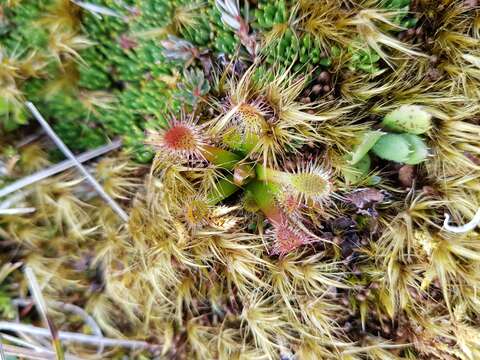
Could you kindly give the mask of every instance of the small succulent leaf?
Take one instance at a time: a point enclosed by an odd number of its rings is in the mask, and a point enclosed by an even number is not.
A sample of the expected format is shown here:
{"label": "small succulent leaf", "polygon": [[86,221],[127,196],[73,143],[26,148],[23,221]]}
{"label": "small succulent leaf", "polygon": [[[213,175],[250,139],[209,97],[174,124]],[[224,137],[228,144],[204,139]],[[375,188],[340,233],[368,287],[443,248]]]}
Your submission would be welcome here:
{"label": "small succulent leaf", "polygon": [[351,156],[351,160],[349,162],[350,165],[354,165],[358,163],[368,152],[385,133],[380,131],[369,131],[364,134],[360,143],[355,147]]}
{"label": "small succulent leaf", "polygon": [[412,134],[422,134],[427,132],[432,127],[432,115],[420,106],[414,105],[404,105],[399,108],[387,114],[382,122],[383,126],[390,130],[398,132],[406,132]]}
{"label": "small succulent leaf", "polygon": [[429,154],[429,150],[423,139],[417,135],[409,134],[401,134],[409,143],[412,151],[408,159],[405,163],[410,165],[414,165],[418,164],[422,162],[427,158]]}
{"label": "small succulent leaf", "polygon": [[368,153],[360,159],[356,164],[348,166],[342,169],[342,173],[347,184],[348,185],[352,185],[357,183],[369,173],[371,164],[371,159]]}
{"label": "small succulent leaf", "polygon": [[383,159],[400,163],[404,163],[409,160],[410,156],[412,152],[411,146],[408,140],[401,134],[386,134],[379,139],[373,147],[372,150],[374,154]]}

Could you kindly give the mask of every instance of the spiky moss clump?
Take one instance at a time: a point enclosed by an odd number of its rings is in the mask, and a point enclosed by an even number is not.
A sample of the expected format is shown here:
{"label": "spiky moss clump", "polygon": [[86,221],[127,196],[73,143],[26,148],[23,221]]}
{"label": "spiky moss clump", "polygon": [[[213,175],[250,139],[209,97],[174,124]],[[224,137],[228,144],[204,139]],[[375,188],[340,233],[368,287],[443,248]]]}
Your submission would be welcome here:
{"label": "spiky moss clump", "polygon": [[[28,291],[22,274],[12,274],[16,280],[4,279],[10,272],[25,265],[32,268],[42,288],[43,295],[47,300],[48,308],[59,310],[60,317],[52,313],[53,322],[59,327],[66,323],[71,330],[90,335],[95,329],[77,313],[73,315],[66,309],[80,305],[93,314],[107,336],[116,336],[120,327],[124,332],[126,321],[122,320],[122,310],[115,306],[112,298],[105,294],[105,272],[115,270],[105,265],[109,262],[113,244],[121,242],[125,233],[119,230],[120,220],[105,203],[99,199],[94,191],[83,183],[73,170],[34,184],[23,192],[18,192],[2,200],[11,201],[15,198],[13,206],[35,208],[34,212],[27,215],[2,215],[0,219],[0,243],[2,247],[2,260],[21,258],[22,262],[11,266],[5,261],[0,268],[0,311],[3,320],[10,321],[16,318],[27,325],[43,326],[34,310],[18,312],[18,305],[11,307],[8,299],[23,298]],[[128,206],[128,200],[139,184],[137,177],[143,169],[123,155],[118,154],[87,165],[110,196]],[[17,155],[21,160],[12,165],[8,177],[9,183],[49,164],[42,144],[34,143],[19,148]],[[80,347],[68,349],[81,358],[91,356],[91,350]],[[0,162],[8,161],[8,154],[2,153]],[[110,358],[116,356],[110,352],[100,357]],[[101,224],[103,231],[94,229]],[[118,356],[125,351],[119,350]]]}
{"label": "spiky moss clump", "polygon": [[[386,64],[379,63],[380,58],[389,63],[389,52],[393,49],[408,54],[412,50],[394,38],[396,34],[391,30],[398,30],[402,27],[395,28],[394,23],[395,12],[385,12],[383,7],[395,8],[397,4],[387,4],[383,2],[379,2],[367,9],[358,4],[353,4],[349,7],[341,8],[333,1],[316,2],[312,1],[304,1],[297,4],[293,9],[297,14],[288,22],[298,30],[310,35],[314,44],[321,49],[320,54],[326,58],[325,65],[333,65],[342,67],[346,66],[353,70],[374,73]],[[275,39],[275,33],[280,34],[280,30],[273,30],[271,36]]]}
{"label": "spiky moss clump", "polygon": [[59,1],[25,1],[18,3],[8,1],[1,4],[2,16],[6,17],[5,27],[0,35],[2,45],[0,49],[2,60],[2,68],[0,72],[1,96],[8,111],[3,111],[1,116],[4,130],[12,130],[18,126],[26,123],[27,117],[23,105],[25,99],[24,88],[29,86],[30,80],[45,79],[52,79],[61,72],[69,72],[73,61],[78,59],[78,51],[90,45],[89,41],[79,33],[79,8],[70,1],[57,0]]}
{"label": "spiky moss clump", "polygon": [[317,66],[329,67],[331,63],[327,53],[322,50],[322,44],[309,33],[291,23],[293,19],[292,14],[295,10],[293,6],[282,0],[281,2],[263,1],[259,2],[254,12],[254,17],[253,28],[258,30],[265,37],[263,53],[266,57],[266,61],[277,66],[282,62],[286,69],[295,63],[294,70],[308,71]]}
{"label": "spiky moss clump", "polygon": [[[476,246],[471,241],[477,234],[462,237],[460,244],[451,241],[450,236],[433,229],[450,201],[443,197],[429,198],[428,189],[403,191],[384,185],[342,194],[358,207],[358,214],[346,211],[335,212],[334,218],[345,215],[337,221],[325,221],[327,214],[319,210],[334,204],[309,196],[309,191],[317,189],[332,201],[331,182],[338,186],[342,184],[335,173],[315,171],[325,167],[291,168],[287,163],[300,164],[294,157],[296,147],[309,154],[301,135],[309,132],[308,121],[316,121],[315,134],[309,133],[312,148],[322,149],[322,144],[350,144],[352,132],[354,138],[365,133],[365,128],[356,128],[346,121],[348,110],[330,113],[304,112],[300,103],[287,101],[295,83],[290,77],[263,76],[251,69],[246,75],[229,80],[227,85],[212,84],[213,89],[228,89],[226,94],[218,93],[217,117],[199,120],[188,133],[191,141],[196,134],[205,134],[201,142],[195,142],[198,153],[193,157],[176,152],[178,146],[192,145],[175,124],[151,136],[151,141],[159,150],[154,168],[157,182],[142,197],[131,223],[136,243],[143,248],[148,239],[161,239],[161,247],[167,251],[166,261],[161,255],[149,257],[145,269],[161,272],[164,285],[179,282],[180,286],[153,287],[142,283],[147,276],[139,278],[133,286],[152,287],[168,308],[162,314],[171,332],[185,339],[186,353],[201,358],[229,358],[239,350],[232,344],[214,348],[206,345],[205,337],[223,342],[227,335],[236,338],[249,349],[249,356],[288,354],[333,359],[355,352],[373,358],[415,358],[444,357],[453,350],[461,358],[467,359],[463,349],[452,342],[447,349],[441,343],[442,336],[450,336],[468,343],[468,351],[478,351],[478,347],[456,331],[438,326],[440,318],[449,314],[451,299],[455,298],[457,319],[462,329],[478,335],[479,329],[468,323],[465,309],[476,295],[465,295],[466,303],[459,299],[459,288],[470,288],[475,281],[471,273],[477,266]],[[205,312],[215,311],[220,318],[203,322],[201,337],[196,319],[202,316],[202,307],[191,305],[192,284],[217,284],[223,281],[229,285],[225,287],[197,288],[197,299],[210,299]],[[405,140],[421,138],[414,134],[387,134],[377,131],[367,135],[355,162],[362,163],[371,147],[385,137]],[[267,148],[266,157],[260,152],[269,137],[268,127],[276,134],[286,134],[296,138],[293,146]],[[343,259],[340,270],[351,269],[347,284],[339,277],[324,276],[321,269],[329,260]],[[314,294],[321,290],[313,280],[322,277],[322,283],[337,287],[334,297],[323,295],[321,303]],[[250,233],[237,232],[266,227],[265,239],[274,243],[265,250]],[[228,317],[223,318],[222,304],[230,304],[226,298],[234,292],[238,308],[230,309]],[[330,232],[339,249],[320,239],[320,223]],[[228,140],[230,162],[218,161],[223,138]],[[350,340],[359,341],[359,348],[345,345],[332,351],[330,345],[333,338],[336,344]],[[403,347],[397,354],[381,345],[386,338]],[[184,204],[194,204],[204,215],[202,220],[190,217],[191,209]],[[443,278],[444,265],[450,274],[465,271],[466,278]],[[326,335],[331,341],[311,344],[305,335],[321,338]],[[380,190],[387,191],[392,198],[375,209],[375,202],[381,202],[384,196]],[[344,131],[328,129],[328,122],[336,118],[338,128],[345,126]],[[416,335],[415,326],[428,327],[427,335]],[[244,147],[236,146],[229,136],[232,130]],[[204,266],[217,269],[215,273],[193,271]],[[249,214],[227,214],[239,206]],[[239,205],[233,193],[246,190]],[[126,274],[117,288],[133,281]],[[299,122],[287,122],[288,114],[294,114]],[[311,255],[312,248],[327,259]],[[270,94],[280,95],[283,101],[276,101]],[[405,157],[410,157],[411,148],[406,146]],[[228,185],[222,181],[233,172]],[[259,220],[264,216],[274,227]],[[214,217],[215,209],[225,217]],[[236,245],[231,244],[231,235],[237,240]],[[148,247],[159,247],[154,240]],[[253,217],[255,226],[247,226]],[[390,327],[393,318],[399,324]],[[247,169],[255,166],[254,175]],[[207,194],[203,203],[198,197]],[[405,339],[414,345],[405,345]]]}
{"label": "spiky moss clump", "polygon": [[3,29],[1,36],[3,45],[10,51],[24,51],[33,49],[42,51],[46,48],[48,41],[48,30],[39,26],[36,22],[44,12],[49,1],[24,1],[20,4],[10,6],[6,0],[1,3],[3,15],[8,20]]}

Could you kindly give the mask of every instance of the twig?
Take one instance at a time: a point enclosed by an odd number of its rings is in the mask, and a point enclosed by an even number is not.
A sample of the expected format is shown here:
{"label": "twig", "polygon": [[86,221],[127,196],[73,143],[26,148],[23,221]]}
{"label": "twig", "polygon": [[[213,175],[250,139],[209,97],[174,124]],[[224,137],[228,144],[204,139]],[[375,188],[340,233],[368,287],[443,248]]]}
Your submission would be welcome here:
{"label": "twig", "polygon": [[34,300],[37,310],[41,317],[44,323],[48,328],[51,336],[53,348],[54,348],[57,360],[64,360],[64,353],[62,345],[58,335],[58,331],[54,323],[48,315],[46,303],[42,295],[40,287],[37,281],[32,269],[30,267],[26,266],[24,270],[25,275],[27,279],[29,288],[32,296]]}
{"label": "twig", "polygon": [[0,333],[0,360],[6,360],[6,358],[3,346],[3,337]]}
{"label": "twig", "polygon": [[[159,345],[154,345],[144,341],[116,339],[78,333],[59,331],[58,334],[61,341],[68,342],[74,342],[87,344],[96,346],[100,346],[102,344],[109,347],[122,347],[131,349],[148,348],[150,349],[159,347]],[[38,336],[51,337],[51,333],[48,329],[24,324],[0,321],[0,330],[18,332],[23,332]]]}
{"label": "twig", "polygon": [[[60,308],[65,311],[67,311],[79,316],[79,317],[83,318],[84,322],[90,327],[95,335],[99,337],[103,337],[102,331],[96,321],[82,308],[73,304],[50,300],[51,301],[47,301],[48,305],[53,307]],[[28,306],[32,303],[32,299],[17,298],[12,301],[15,306]],[[104,347],[102,343],[97,350],[97,354],[99,355],[104,351]]]}
{"label": "twig", "polygon": [[[50,359],[54,360],[55,356],[54,352],[45,349],[39,350],[33,350],[8,344],[4,344],[4,348],[7,355],[19,357],[23,359],[38,360],[50,360]],[[66,360],[81,360],[80,358],[76,357],[70,355],[66,357]]]}
{"label": "twig", "polygon": [[19,215],[24,214],[31,213],[36,211],[36,208],[30,207],[26,207],[28,208],[14,208],[4,209],[0,209],[0,215]]}
{"label": "twig", "polygon": [[7,341],[12,344],[15,345],[28,348],[37,351],[51,351],[36,344],[27,341],[18,337],[7,334],[2,334],[1,337],[2,337]]}
{"label": "twig", "polygon": [[478,226],[480,225],[480,208],[479,208],[474,216],[471,221],[461,226],[453,226],[449,224],[450,219],[450,215],[446,213],[444,215],[445,217],[443,225],[443,228],[448,231],[455,233],[465,233],[470,231],[474,229]]}
{"label": "twig", "polygon": [[15,144],[15,146],[17,149],[29,144],[37,139],[42,136],[42,132],[40,131],[33,134],[23,138]]}
{"label": "twig", "polygon": [[[23,188],[34,183],[66,170],[76,165],[75,162],[71,160],[64,160],[64,161],[29,176],[23,178],[1,189],[0,190],[0,198],[1,198]],[[77,157],[78,161],[83,163],[101,155],[119,148],[121,145],[121,140],[116,140],[110,143],[93,150],[88,151],[81,154]]]}
{"label": "twig", "polygon": [[36,119],[41,125],[47,134],[55,143],[59,148],[65,155],[67,157],[72,160],[78,169],[86,178],[91,184],[98,193],[112,208],[119,216],[124,222],[128,221],[128,216],[120,206],[107,194],[103,188],[78,160],[72,152],[68,148],[53,130],[34,105],[34,104],[30,102],[26,102],[26,105],[32,113]]}
{"label": "twig", "polygon": [[71,0],[74,4],[88,11],[93,14],[96,18],[102,19],[102,15],[112,16],[114,17],[123,18],[123,16],[117,12],[109,8],[91,3],[82,1],[75,0]]}
{"label": "twig", "polygon": [[9,197],[0,203],[0,209],[7,209],[11,207],[15,204],[21,201],[27,196],[28,192],[19,192]]}

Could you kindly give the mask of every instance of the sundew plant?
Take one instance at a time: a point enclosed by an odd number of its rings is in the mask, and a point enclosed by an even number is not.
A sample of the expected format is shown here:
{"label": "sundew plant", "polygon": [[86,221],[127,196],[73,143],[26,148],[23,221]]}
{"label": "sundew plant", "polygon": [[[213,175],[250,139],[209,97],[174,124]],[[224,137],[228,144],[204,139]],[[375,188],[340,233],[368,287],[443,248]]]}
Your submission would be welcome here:
{"label": "sundew plant", "polygon": [[480,2],[459,0],[0,0],[0,359],[62,359],[335,360],[480,360]]}

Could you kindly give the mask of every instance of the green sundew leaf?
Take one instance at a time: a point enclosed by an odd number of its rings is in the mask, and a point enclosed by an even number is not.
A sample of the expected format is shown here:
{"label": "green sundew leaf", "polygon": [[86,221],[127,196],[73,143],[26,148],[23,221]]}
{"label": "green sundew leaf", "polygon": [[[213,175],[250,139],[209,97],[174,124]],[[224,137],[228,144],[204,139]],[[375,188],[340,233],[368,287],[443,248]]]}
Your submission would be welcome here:
{"label": "green sundew leaf", "polygon": [[400,163],[404,163],[408,160],[411,155],[412,151],[411,146],[408,140],[401,134],[386,134],[380,138],[373,147],[372,150],[377,156],[383,159]]}
{"label": "green sundew leaf", "polygon": [[360,161],[377,142],[385,133],[380,131],[367,131],[363,136],[360,144],[355,147],[351,156],[351,160],[349,162],[350,165],[354,165]]}
{"label": "green sundew leaf", "polygon": [[423,139],[417,135],[409,134],[401,134],[409,143],[412,151],[410,156],[405,162],[406,164],[413,165],[418,164],[424,161],[427,157],[429,153],[428,148]]}

